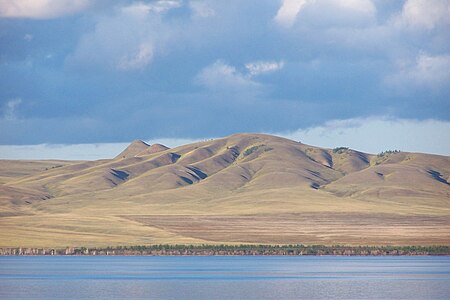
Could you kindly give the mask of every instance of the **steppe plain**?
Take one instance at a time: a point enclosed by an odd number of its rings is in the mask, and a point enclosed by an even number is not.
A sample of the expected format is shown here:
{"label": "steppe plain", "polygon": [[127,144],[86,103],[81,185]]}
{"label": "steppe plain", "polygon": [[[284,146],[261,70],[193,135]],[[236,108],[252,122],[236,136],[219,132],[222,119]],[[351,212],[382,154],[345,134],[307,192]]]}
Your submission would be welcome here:
{"label": "steppe plain", "polygon": [[93,161],[48,161],[0,160],[0,247],[60,247],[75,246],[98,247],[124,245],[172,244],[249,244],[396,245],[450,245],[450,157],[437,155],[390,151],[380,154],[369,154],[346,148],[325,149],[274,136],[259,134],[237,134],[229,137],[188,144],[171,149],[159,144],[149,145],[137,140],[115,158]]}

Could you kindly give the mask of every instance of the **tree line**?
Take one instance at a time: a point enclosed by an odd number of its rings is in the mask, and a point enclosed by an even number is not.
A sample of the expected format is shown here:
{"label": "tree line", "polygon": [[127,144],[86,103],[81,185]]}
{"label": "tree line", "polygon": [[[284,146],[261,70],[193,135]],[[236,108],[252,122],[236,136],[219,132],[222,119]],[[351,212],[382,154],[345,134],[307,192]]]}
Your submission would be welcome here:
{"label": "tree line", "polygon": [[161,244],[159,245],[149,245],[96,247],[92,248],[84,247],[46,248],[0,248],[0,255],[126,255],[147,255],[152,256],[189,255],[195,256],[230,255],[238,255],[242,256],[251,255],[281,255],[285,256],[316,255],[335,255],[358,256],[386,256],[409,255],[450,255],[450,246],[353,246],[337,245],[333,246],[315,245],[255,245],[251,244],[229,245],[211,245],[207,244],[197,245],[189,245],[175,244],[173,245]]}

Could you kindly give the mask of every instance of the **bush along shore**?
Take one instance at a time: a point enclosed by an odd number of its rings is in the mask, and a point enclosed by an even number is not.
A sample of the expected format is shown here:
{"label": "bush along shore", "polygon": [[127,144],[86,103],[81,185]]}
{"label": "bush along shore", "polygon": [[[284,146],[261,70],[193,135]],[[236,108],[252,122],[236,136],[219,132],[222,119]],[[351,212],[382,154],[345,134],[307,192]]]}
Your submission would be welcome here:
{"label": "bush along shore", "polygon": [[229,256],[248,256],[257,255],[266,256],[274,255],[289,256],[314,255],[318,256],[325,255],[358,256],[406,256],[429,255],[450,255],[450,246],[344,246],[338,245],[334,246],[312,245],[147,245],[145,246],[123,246],[99,248],[76,247],[56,248],[0,248],[0,255],[5,256],[40,255],[68,255],[103,256],[107,255],[132,256],[210,256],[218,255]]}

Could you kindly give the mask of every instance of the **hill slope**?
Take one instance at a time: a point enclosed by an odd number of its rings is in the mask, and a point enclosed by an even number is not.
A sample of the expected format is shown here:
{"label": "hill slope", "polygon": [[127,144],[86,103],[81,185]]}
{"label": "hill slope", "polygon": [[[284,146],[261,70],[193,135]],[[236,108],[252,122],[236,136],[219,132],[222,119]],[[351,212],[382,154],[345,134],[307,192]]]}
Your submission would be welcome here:
{"label": "hill slope", "polygon": [[386,153],[376,156],[344,148],[331,150],[311,146],[274,136],[258,134],[238,134],[229,137],[186,145],[171,149],[161,145],[148,145],[141,141],[135,141],[114,159],[82,162],[42,162],[0,161],[0,227],[0,246],[96,246],[165,243],[270,243],[406,245],[411,244],[450,244],[450,157],[415,153]]}

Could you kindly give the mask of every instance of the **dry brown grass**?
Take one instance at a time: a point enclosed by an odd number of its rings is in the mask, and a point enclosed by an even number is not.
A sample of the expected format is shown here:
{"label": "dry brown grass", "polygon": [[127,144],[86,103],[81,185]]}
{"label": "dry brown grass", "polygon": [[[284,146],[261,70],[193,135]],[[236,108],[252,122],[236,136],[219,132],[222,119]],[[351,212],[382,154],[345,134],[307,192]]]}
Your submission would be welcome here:
{"label": "dry brown grass", "polygon": [[205,240],[210,243],[226,241],[237,243],[297,244],[311,244],[334,245],[342,244],[355,245],[441,245],[449,243],[446,237],[450,236],[450,218],[446,216],[404,216],[393,214],[348,213],[328,213],[267,214],[246,215],[194,216],[190,215],[172,216],[161,215],[141,216],[123,216],[126,218],[156,228],[189,237]]}
{"label": "dry brown grass", "polygon": [[137,141],[115,159],[87,162],[38,161],[0,161],[0,246],[99,246],[167,243],[271,243],[404,245],[415,244],[425,245],[438,244],[450,245],[450,184],[446,181],[450,174],[450,157],[412,153],[394,153],[379,157],[350,150],[336,153],[328,149],[323,149],[268,135],[240,134],[226,138],[191,144],[172,149],[158,145],[151,148]]}

